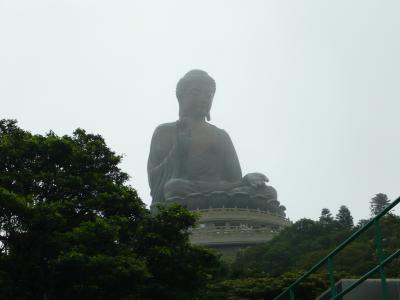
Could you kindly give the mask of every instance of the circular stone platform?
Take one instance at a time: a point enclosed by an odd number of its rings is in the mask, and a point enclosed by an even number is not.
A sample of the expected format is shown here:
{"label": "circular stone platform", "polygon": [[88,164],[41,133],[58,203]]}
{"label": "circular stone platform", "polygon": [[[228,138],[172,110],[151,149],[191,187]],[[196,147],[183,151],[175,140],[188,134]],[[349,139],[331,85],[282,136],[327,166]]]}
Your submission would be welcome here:
{"label": "circular stone platform", "polygon": [[199,213],[201,217],[196,228],[192,229],[191,240],[194,244],[211,247],[216,249],[227,255],[232,255],[240,249],[269,241],[275,235],[284,228],[291,225],[291,222],[285,217],[275,214],[257,209],[235,208],[210,208],[208,209],[202,209],[192,210]]}

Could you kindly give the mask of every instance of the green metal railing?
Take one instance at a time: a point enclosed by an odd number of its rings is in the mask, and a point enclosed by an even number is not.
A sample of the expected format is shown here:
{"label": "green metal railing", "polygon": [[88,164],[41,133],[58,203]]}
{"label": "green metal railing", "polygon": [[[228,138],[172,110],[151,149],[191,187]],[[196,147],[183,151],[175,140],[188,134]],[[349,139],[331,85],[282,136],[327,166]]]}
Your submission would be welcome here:
{"label": "green metal railing", "polygon": [[[400,249],[398,249],[392,254],[385,258],[384,254],[383,254],[381,230],[379,220],[398,204],[400,203],[400,197],[394,201],[381,212],[361,228],[353,234],[314,266],[300,277],[275,298],[274,300],[284,299],[282,297],[289,296],[291,300],[295,300],[295,288],[305,279],[311,274],[318,270],[318,269],[326,264],[329,274],[330,291],[331,295],[330,300],[336,300],[348,293],[374,274],[374,273],[379,271],[380,275],[382,290],[382,295],[384,300],[388,300],[388,293],[385,274],[384,267],[394,259],[400,256]],[[375,245],[378,258],[378,264],[372,269],[365,274],[358,280],[348,287],[339,293],[337,292],[335,284],[333,268],[333,258],[344,248],[364,232],[373,226],[375,230]]]}

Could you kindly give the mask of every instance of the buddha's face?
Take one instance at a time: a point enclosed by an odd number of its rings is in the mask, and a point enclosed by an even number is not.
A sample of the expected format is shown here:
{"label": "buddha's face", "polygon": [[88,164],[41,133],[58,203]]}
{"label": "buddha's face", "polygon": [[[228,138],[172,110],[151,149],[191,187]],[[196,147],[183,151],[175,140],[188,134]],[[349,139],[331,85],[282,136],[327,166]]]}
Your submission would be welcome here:
{"label": "buddha's face", "polygon": [[201,118],[205,117],[209,112],[211,108],[213,97],[213,89],[208,82],[201,80],[197,80],[195,81],[189,82],[183,93],[181,102],[183,115],[192,117]]}

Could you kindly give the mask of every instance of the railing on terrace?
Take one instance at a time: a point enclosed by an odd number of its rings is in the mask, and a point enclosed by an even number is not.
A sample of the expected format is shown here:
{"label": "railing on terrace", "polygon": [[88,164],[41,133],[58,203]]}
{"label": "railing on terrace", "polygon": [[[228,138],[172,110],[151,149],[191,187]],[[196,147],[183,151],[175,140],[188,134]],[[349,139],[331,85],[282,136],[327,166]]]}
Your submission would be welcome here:
{"label": "railing on terrace", "polygon": [[198,208],[194,211],[201,212],[250,212],[255,213],[268,215],[281,218],[289,222],[291,222],[289,218],[285,217],[275,213],[271,213],[271,212],[258,209],[242,208],[235,207],[231,208],[222,207],[220,208],[213,208],[212,207],[205,209],[200,209]]}
{"label": "railing on terrace", "polygon": [[[314,266],[300,277],[275,298],[274,300],[284,299],[283,297],[289,296],[289,300],[296,300],[295,292],[295,288],[311,274],[318,270],[318,269],[326,264],[329,274],[331,300],[335,300],[347,294],[379,270],[382,290],[382,296],[384,300],[388,300],[388,292],[384,267],[394,259],[400,256],[400,249],[398,249],[388,256],[386,258],[383,253],[381,230],[379,220],[398,204],[400,203],[400,197],[387,206],[385,209],[347,239]],[[339,293],[337,292],[335,284],[333,268],[333,258],[344,248],[373,225],[375,229],[375,244],[378,260],[378,264],[351,285]]]}

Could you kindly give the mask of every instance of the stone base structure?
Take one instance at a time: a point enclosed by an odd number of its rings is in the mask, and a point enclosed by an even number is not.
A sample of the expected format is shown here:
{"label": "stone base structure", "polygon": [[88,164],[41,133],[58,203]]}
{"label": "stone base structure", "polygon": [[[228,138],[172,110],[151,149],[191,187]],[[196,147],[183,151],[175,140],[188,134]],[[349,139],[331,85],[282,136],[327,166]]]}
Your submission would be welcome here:
{"label": "stone base structure", "polygon": [[238,250],[269,241],[283,228],[290,226],[291,222],[283,216],[258,209],[236,208],[214,208],[193,210],[201,215],[197,228],[192,229],[191,239],[192,243],[209,247],[216,249],[226,256],[231,256],[236,254]]}
{"label": "stone base structure", "polygon": [[[191,229],[191,241],[193,244],[205,246],[213,248],[222,253],[225,257],[230,256],[234,256],[239,250],[269,241],[284,228],[291,225],[290,220],[286,218],[285,212],[286,208],[277,200],[276,193],[260,195],[250,195],[246,193],[229,193],[217,191],[206,194],[195,193],[188,195],[186,198],[176,197],[162,204],[167,206],[173,203],[179,203],[191,211],[197,212],[200,216],[197,228]],[[153,205],[151,210],[156,211],[158,205]]]}

